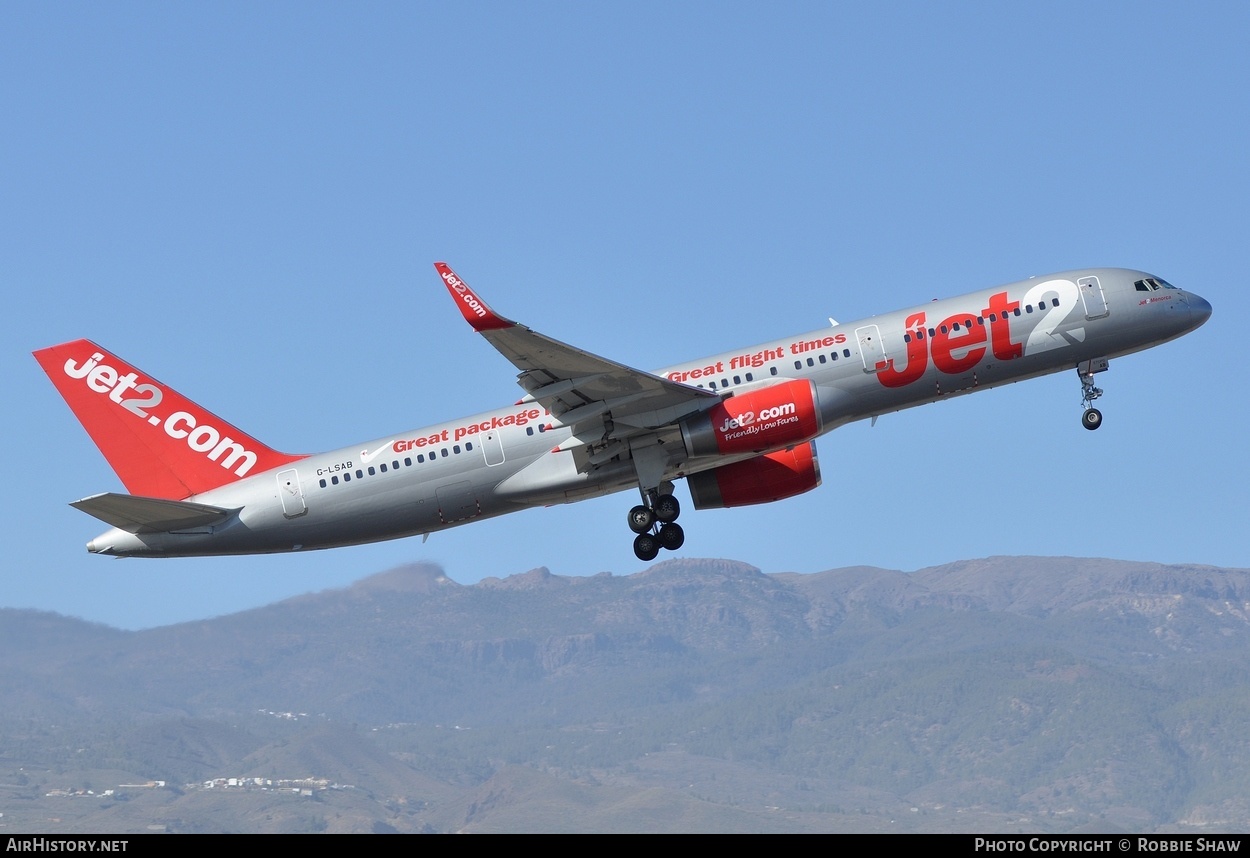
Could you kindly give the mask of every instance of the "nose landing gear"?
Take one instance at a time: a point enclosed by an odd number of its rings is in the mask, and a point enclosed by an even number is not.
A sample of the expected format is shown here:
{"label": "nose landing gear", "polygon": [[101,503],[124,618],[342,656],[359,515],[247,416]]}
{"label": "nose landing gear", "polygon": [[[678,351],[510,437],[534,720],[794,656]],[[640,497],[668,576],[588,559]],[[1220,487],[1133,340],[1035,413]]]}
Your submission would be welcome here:
{"label": "nose landing gear", "polygon": [[1082,425],[1089,430],[1094,430],[1100,427],[1102,420],[1102,414],[1097,408],[1089,407],[1083,412],[1082,419]]}
{"label": "nose landing gear", "polygon": [[1103,390],[1095,386],[1093,382],[1094,373],[1104,371],[1109,367],[1109,361],[1104,358],[1083,362],[1076,367],[1082,386],[1082,406],[1084,410],[1082,416],[1082,425],[1089,430],[1097,430],[1102,424],[1102,413],[1096,408],[1092,407],[1092,403],[1103,395]]}
{"label": "nose landing gear", "polygon": [[628,514],[628,523],[631,530],[637,534],[633,544],[635,555],[642,561],[653,561],[661,549],[676,550],[684,544],[684,531],[675,521],[680,513],[680,504],[671,493],[671,484],[666,484],[662,489],[642,490],[644,503],[633,507]]}

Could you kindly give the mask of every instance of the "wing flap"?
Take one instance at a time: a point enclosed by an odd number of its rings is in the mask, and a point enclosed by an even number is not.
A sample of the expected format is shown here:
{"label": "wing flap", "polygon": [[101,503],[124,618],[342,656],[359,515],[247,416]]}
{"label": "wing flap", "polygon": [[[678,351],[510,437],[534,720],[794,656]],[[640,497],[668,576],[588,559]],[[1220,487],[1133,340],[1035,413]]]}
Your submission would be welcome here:
{"label": "wing flap", "polygon": [[203,504],[113,493],[102,493],[69,504],[117,528],[136,534],[174,531],[214,525],[228,520],[236,511]]}

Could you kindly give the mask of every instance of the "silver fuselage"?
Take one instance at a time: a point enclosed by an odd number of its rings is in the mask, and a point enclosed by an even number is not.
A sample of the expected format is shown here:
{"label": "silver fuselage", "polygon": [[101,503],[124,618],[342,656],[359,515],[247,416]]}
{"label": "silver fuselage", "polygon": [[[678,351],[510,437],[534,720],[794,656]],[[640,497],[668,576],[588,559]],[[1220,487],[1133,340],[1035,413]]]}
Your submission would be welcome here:
{"label": "silver fuselage", "polygon": [[[729,395],[788,379],[809,379],[814,383],[824,432],[854,421],[1075,367],[1093,359],[1118,357],[1166,342],[1201,325],[1212,312],[1206,300],[1177,288],[1140,289],[1148,273],[1123,269],[1088,269],[1040,277],[738,349],[661,369],[655,374]],[[523,403],[303,458],[283,468],[257,473],[187,500],[238,511],[226,524],[184,532],[135,534],[112,528],[88,544],[89,551],[110,555],[159,557],[281,552],[350,545],[427,533],[534,506],[568,502],[639,486],[635,470],[627,456],[580,470],[569,450],[553,451],[568,440],[572,431],[534,402]],[[751,456],[673,456],[663,478],[673,480]],[[656,433],[678,437],[677,428],[659,426]]]}

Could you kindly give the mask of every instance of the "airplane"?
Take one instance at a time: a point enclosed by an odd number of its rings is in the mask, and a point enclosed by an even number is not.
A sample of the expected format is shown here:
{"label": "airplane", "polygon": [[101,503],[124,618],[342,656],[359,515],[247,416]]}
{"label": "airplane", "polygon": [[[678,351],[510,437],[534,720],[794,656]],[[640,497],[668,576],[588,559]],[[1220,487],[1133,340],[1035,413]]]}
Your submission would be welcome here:
{"label": "airplane", "polygon": [[822,482],[814,439],[844,424],[1043,375],[1075,369],[1082,390],[1082,426],[1092,431],[1102,424],[1094,378],[1115,358],[1165,343],[1202,325],[1213,311],[1208,301],[1143,271],[1100,267],[1038,277],[857,321],[772,340],[647,373],[558,341],[499,315],[444,262],[435,269],[467,323],[514,365],[524,396],[509,406],[319,454],[293,455],[276,451],[85,338],[35,351],[34,355],[129,492],[104,492],[70,504],[112,527],[86,544],[90,553],[118,557],[174,557],[289,552],[353,545],[434,532],[511,512],[637,489],[641,499],[626,514],[636,556],[644,562],[685,543],[673,483],[685,478],[695,510],[781,501],[816,488]]}

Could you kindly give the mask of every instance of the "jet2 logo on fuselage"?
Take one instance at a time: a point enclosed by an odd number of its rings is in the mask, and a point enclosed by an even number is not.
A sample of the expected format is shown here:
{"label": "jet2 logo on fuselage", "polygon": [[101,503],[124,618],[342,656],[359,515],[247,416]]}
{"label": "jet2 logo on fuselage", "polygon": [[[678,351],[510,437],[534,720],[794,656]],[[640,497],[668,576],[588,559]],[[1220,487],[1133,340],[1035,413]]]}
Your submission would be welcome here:
{"label": "jet2 logo on fuselage", "polygon": [[[1075,328],[1065,333],[1056,332],[1057,327],[1066,320],[1080,302],[1079,290],[1073,281],[1058,279],[1033,285],[1019,301],[1010,301],[1006,291],[991,295],[985,307],[979,313],[963,312],[953,314],[934,327],[926,329],[926,311],[921,311],[908,316],[903,324],[907,334],[905,363],[900,369],[891,357],[876,363],[876,377],[883,386],[891,388],[906,386],[920,379],[928,369],[929,359],[942,374],[957,375],[973,370],[990,352],[998,361],[1009,361],[1025,355],[1070,345],[1084,339],[1084,328]],[[1012,320],[1020,316],[1022,303],[1028,312],[1038,317],[1025,343],[1013,341]]]}

